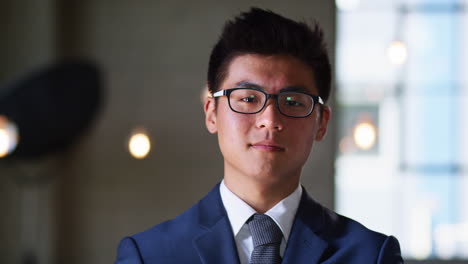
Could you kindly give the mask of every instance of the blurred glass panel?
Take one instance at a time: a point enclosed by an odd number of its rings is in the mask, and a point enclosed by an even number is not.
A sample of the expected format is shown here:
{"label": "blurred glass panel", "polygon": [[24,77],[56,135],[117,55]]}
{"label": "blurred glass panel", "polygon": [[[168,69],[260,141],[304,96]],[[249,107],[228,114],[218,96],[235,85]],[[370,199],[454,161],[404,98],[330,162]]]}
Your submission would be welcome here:
{"label": "blurred glass panel", "polygon": [[[398,236],[405,259],[468,259],[468,14],[468,0],[418,0],[372,1],[362,0],[351,12],[338,12],[337,75],[338,85],[337,94],[339,113],[339,155],[336,161],[336,211],[360,221],[372,229]],[[361,133],[362,142],[370,142],[372,137],[376,141],[370,148],[360,148],[353,138],[357,126],[364,122],[375,126],[374,133]],[[397,64],[391,59],[406,57]],[[389,57],[389,49],[395,48],[393,55]]]}

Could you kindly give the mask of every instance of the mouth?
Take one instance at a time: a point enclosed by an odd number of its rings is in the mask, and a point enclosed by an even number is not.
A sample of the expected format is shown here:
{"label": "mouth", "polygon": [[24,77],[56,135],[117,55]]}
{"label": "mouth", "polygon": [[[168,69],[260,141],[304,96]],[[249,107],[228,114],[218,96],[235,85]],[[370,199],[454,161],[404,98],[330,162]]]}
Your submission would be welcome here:
{"label": "mouth", "polygon": [[259,143],[250,144],[250,148],[251,147],[257,150],[265,152],[284,152],[285,150],[285,148],[279,145],[272,142],[257,142]]}

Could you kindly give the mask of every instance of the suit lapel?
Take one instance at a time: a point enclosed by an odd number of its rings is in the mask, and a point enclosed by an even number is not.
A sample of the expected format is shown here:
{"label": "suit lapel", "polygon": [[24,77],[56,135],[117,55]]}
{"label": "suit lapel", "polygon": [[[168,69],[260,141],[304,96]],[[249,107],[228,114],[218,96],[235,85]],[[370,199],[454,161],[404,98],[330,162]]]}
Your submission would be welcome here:
{"label": "suit lapel", "polygon": [[296,221],[294,225],[293,230],[289,239],[282,263],[285,264],[300,264],[304,263],[311,264],[319,263],[320,258],[327,247],[328,243],[316,235],[308,226],[304,224],[300,221]]}
{"label": "suit lapel", "polygon": [[[193,244],[198,253],[203,264],[240,264],[239,259],[230,223],[226,212],[221,200],[218,183],[208,195],[199,202],[198,207],[198,221],[202,230],[193,241]],[[309,197],[304,188],[300,204],[298,209],[287,245],[283,259],[283,264],[312,264],[319,263],[321,257],[329,245],[321,236],[324,224],[324,208],[319,204]]]}
{"label": "suit lapel", "polygon": [[303,193],[299,207],[296,216],[287,245],[283,259],[283,264],[314,264],[319,262],[322,255],[328,246],[328,243],[319,236],[320,233],[323,226],[323,207],[311,199],[303,187]]}
{"label": "suit lapel", "polygon": [[226,218],[222,218],[217,224],[210,229],[201,234],[198,238],[194,240],[195,248],[197,249],[203,264],[217,264],[221,263],[232,264],[238,264],[239,262],[236,248],[234,244],[232,232],[229,223]]}
{"label": "suit lapel", "polygon": [[219,183],[213,189],[205,198],[200,201],[198,215],[199,223],[203,230],[193,241],[194,246],[198,253],[203,264],[217,264],[221,263],[226,264],[239,264],[237,249],[235,245],[233,234],[228,217],[221,200],[219,190]]}

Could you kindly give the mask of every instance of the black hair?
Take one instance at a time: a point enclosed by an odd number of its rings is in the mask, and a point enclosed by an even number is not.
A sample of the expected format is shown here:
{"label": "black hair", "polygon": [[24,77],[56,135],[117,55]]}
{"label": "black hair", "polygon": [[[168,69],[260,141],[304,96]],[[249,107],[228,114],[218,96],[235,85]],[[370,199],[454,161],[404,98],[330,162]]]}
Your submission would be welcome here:
{"label": "black hair", "polygon": [[212,93],[216,92],[226,77],[227,71],[231,61],[238,56],[246,54],[275,55],[288,55],[298,59],[310,67],[314,75],[319,94],[325,102],[328,100],[331,88],[331,67],[322,30],[316,21],[312,27],[303,22],[297,22],[277,14],[269,10],[265,10],[258,8],[251,8],[251,10],[240,14],[232,20],[226,22],[221,35],[218,41],[212,50],[209,63],[207,80],[209,91]]}

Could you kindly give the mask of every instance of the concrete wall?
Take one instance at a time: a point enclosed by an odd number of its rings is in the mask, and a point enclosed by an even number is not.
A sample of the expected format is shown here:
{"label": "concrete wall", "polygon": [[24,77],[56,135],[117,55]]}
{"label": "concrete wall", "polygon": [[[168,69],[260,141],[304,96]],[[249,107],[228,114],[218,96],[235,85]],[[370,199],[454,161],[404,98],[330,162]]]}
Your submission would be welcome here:
{"label": "concrete wall", "polygon": [[[92,130],[84,136],[79,145],[56,158],[56,165],[51,170],[56,179],[47,187],[53,199],[40,198],[52,207],[53,219],[44,218],[55,228],[50,231],[52,250],[48,259],[56,263],[111,263],[115,256],[116,247],[121,237],[144,230],[162,221],[176,216],[196,202],[223,177],[222,158],[218,149],[216,136],[208,134],[204,126],[200,95],[205,82],[208,56],[225,20],[253,5],[271,9],[291,18],[302,19],[317,19],[325,29],[331,53],[334,51],[335,11],[333,1],[225,1],[126,1],[83,0],[79,1],[60,1],[52,9],[57,23],[48,27],[55,35],[44,35],[55,53],[63,57],[86,56],[96,60],[105,74],[107,100]],[[328,206],[333,206],[333,169],[335,145],[333,128],[327,140],[317,145],[304,171],[303,183],[313,196]],[[126,141],[131,131],[138,126],[145,126],[153,141],[153,150],[146,160],[135,160],[126,152]],[[16,248],[2,238],[0,242],[12,250]],[[13,188],[3,185],[3,189],[13,192]],[[179,103],[177,108],[172,107],[175,99]],[[12,226],[10,221],[0,227]],[[0,262],[7,264],[12,257]],[[7,53],[1,45],[0,52]],[[31,42],[29,48],[35,47]]]}
{"label": "concrete wall", "polygon": [[0,4],[0,39],[0,82],[16,77],[26,69],[37,66],[50,61],[55,55],[55,10],[53,0],[16,0],[12,1],[2,1]]}

